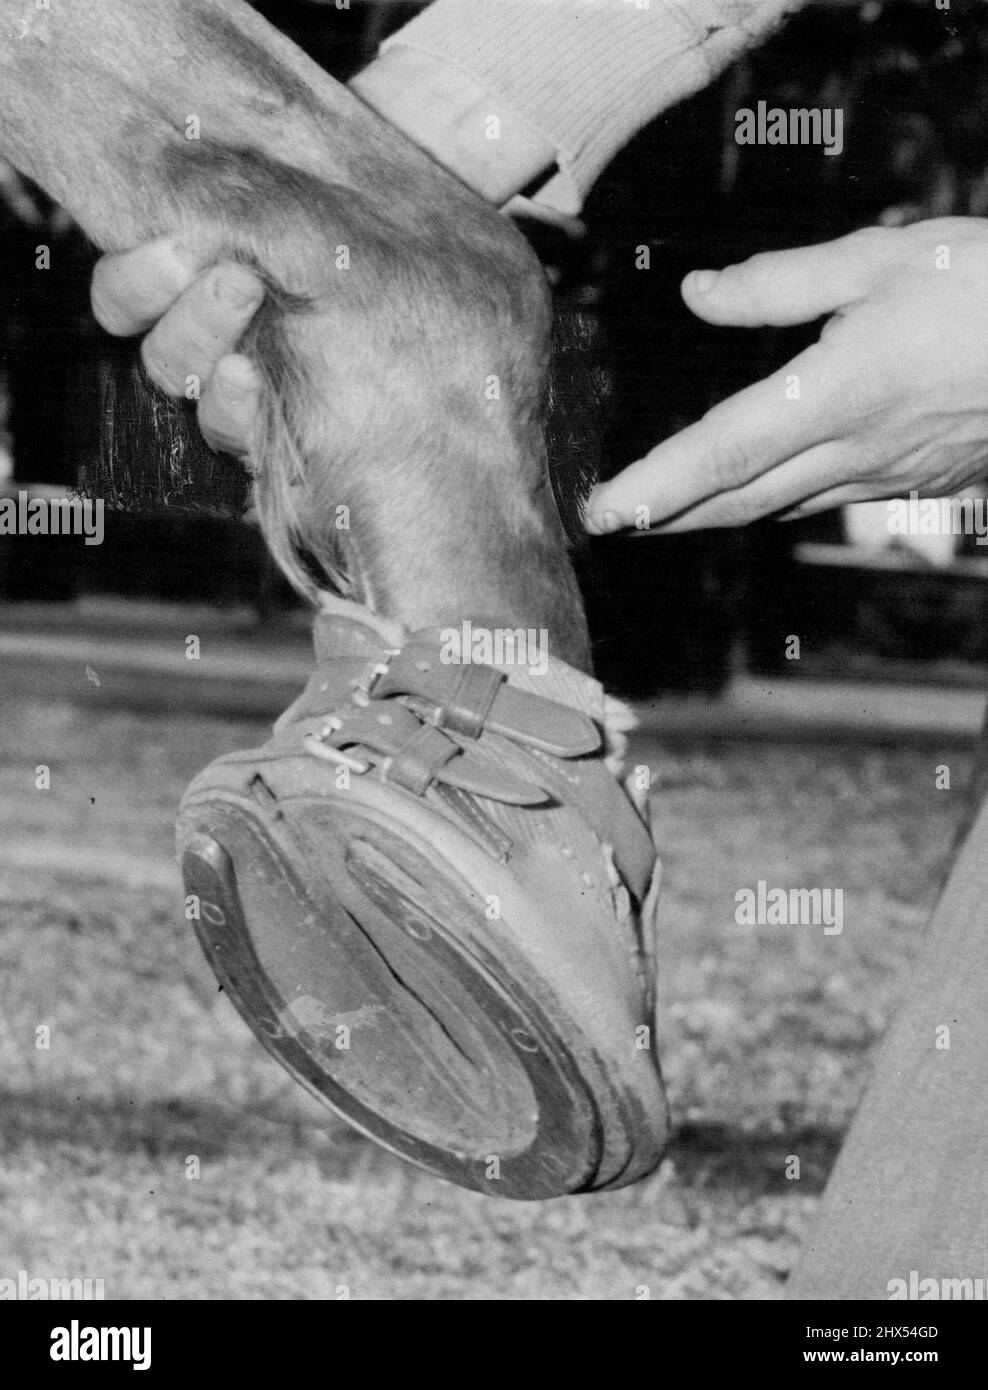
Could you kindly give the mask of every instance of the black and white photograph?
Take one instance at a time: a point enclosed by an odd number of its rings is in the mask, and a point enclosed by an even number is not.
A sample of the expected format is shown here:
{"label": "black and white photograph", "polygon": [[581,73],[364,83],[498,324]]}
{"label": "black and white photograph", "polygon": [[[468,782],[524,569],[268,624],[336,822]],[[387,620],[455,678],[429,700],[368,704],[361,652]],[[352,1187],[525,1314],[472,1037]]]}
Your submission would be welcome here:
{"label": "black and white photograph", "polygon": [[32,1366],[148,1371],[185,1357],[204,1304],[262,1303],[255,1335],[287,1348],[306,1324],[287,1304],[334,1303],[328,1331],[344,1332],[351,1302],[644,1302],[687,1305],[694,1368],[736,1362],[728,1328],[758,1329],[759,1365],[954,1363],[973,1324],[943,1302],[988,1301],[988,11],[983,0],[0,0],[0,1295]]}

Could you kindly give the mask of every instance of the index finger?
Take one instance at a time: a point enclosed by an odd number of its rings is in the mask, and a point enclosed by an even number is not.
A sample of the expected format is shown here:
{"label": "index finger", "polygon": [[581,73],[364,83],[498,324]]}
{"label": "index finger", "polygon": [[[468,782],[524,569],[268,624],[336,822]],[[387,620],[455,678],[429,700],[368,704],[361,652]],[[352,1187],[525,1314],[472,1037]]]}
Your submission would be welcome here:
{"label": "index finger", "polygon": [[635,524],[647,507],[648,525],[671,518],[716,493],[737,489],[786,460],[834,437],[844,392],[838,355],[817,343],[770,376],[710,409],[700,420],[663,442],[612,480],[596,486],[588,502],[585,517],[586,530],[597,535]]}
{"label": "index finger", "polygon": [[716,272],[691,272],[682,283],[683,298],[692,311],[709,323],[735,326],[790,325],[808,322],[853,304],[866,296],[879,275],[901,261],[909,252],[911,243],[903,240],[898,230],[870,226],[834,240],[804,247],[763,252]]}

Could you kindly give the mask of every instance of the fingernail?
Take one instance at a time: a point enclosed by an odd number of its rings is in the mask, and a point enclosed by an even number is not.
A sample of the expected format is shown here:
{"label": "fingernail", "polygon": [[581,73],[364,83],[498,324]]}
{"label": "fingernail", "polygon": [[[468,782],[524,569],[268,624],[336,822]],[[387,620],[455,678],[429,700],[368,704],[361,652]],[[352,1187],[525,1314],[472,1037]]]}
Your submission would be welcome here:
{"label": "fingernail", "polygon": [[589,512],[585,517],[585,529],[592,534],[606,534],[616,531],[621,525],[620,515],[611,510]]}
{"label": "fingernail", "polygon": [[250,309],[260,304],[264,295],[263,287],[252,272],[245,268],[231,266],[224,269],[219,277],[218,294],[231,307],[238,310]]}
{"label": "fingernail", "polygon": [[690,289],[699,294],[707,294],[714,286],[719,276],[719,272],[715,270],[699,270],[691,273],[688,278]]}

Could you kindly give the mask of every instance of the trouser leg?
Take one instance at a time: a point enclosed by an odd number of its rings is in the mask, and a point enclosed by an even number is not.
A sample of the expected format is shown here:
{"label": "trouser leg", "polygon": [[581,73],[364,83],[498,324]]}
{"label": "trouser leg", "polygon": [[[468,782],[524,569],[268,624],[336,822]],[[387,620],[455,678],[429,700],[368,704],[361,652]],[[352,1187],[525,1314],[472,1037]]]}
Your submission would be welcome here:
{"label": "trouser leg", "polygon": [[988,806],[982,805],[953,867],[913,972],[901,1011],[885,1043],[874,1074],[825,1193],[821,1211],[786,1295],[796,1299],[886,1299],[891,1279],[908,1279],[914,1269],[921,1278],[980,1278],[988,1275]]}

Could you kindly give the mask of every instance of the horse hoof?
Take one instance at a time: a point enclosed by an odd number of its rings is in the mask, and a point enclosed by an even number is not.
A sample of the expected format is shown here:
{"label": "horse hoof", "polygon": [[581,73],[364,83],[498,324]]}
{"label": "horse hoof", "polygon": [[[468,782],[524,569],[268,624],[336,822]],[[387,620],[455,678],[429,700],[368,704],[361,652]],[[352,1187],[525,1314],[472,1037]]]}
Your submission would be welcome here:
{"label": "horse hoof", "polygon": [[[220,759],[196,779],[184,800],[179,825],[179,851],[196,932],[216,976],[259,1040],[308,1090],[387,1150],[460,1185],[504,1198],[535,1199],[622,1185],[653,1171],[661,1156],[667,1116],[641,985],[612,916],[616,885],[600,859],[600,845],[571,808],[543,795],[541,804],[503,804],[434,782],[424,792],[391,783],[379,768],[312,755],[305,699],[264,749]],[[519,776],[524,768],[494,739],[491,764]]]}

